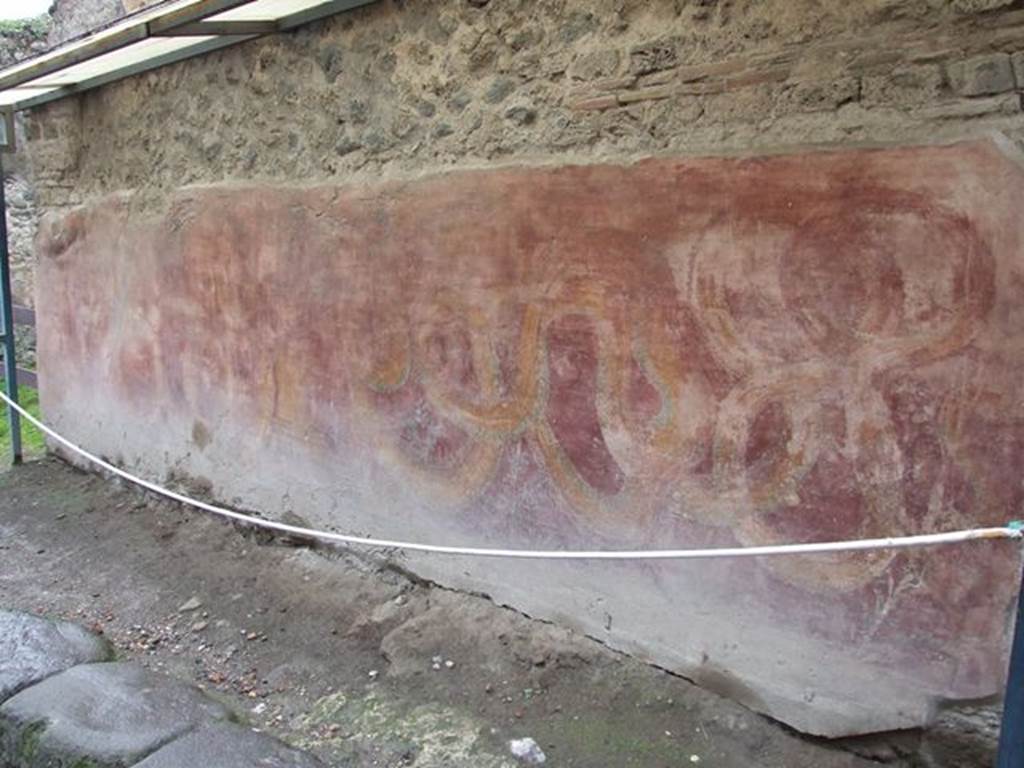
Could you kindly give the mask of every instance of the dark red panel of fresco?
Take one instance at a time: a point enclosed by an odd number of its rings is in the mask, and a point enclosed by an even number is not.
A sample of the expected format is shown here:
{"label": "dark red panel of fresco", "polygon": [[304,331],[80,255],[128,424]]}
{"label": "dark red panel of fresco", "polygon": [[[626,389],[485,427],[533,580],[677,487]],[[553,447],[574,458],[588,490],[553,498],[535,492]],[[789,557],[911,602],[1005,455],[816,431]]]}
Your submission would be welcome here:
{"label": "dark red panel of fresco", "polygon": [[[537,530],[567,546],[627,542],[719,540],[745,544],[866,537],[1002,524],[1021,510],[1024,451],[1022,217],[1024,174],[988,143],[742,159],[654,160],[634,165],[517,169],[462,173],[365,189],[213,188],[182,192],[168,211],[142,218],[114,199],[51,221],[42,234],[42,367],[53,382],[64,376],[91,381],[121,403],[154,404],[190,423],[215,399],[257,434],[293,435],[321,457],[379,465],[428,502],[434,514],[515,533],[526,543]],[[802,627],[801,605],[825,592],[839,597],[846,614],[835,626],[805,625],[804,630],[847,643],[864,627],[905,674],[927,656],[964,660],[944,682],[928,681],[953,698],[996,691],[1002,672],[1005,611],[1016,579],[1012,552],[978,546],[940,559],[916,553],[843,556],[813,562],[774,560],[736,567],[736,583],[763,590],[764,604]],[[517,496],[539,518],[517,519],[493,501]],[[52,409],[61,409],[59,390],[51,387]]]}

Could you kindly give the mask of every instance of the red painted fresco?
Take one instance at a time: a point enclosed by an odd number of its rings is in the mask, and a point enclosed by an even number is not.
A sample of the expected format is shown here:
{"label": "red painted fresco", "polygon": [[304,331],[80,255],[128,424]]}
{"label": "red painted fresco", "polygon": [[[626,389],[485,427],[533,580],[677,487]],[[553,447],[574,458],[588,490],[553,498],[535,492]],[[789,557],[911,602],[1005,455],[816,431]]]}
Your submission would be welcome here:
{"label": "red painted fresco", "polygon": [[[1024,225],[1017,209],[1024,196],[1024,173],[990,143],[733,159],[651,160],[632,165],[492,170],[358,188],[224,187],[182,191],[167,211],[136,213],[130,199],[111,199],[51,220],[41,234],[41,353],[50,410],[67,411],[71,380],[102,391],[138,417],[213,424],[226,413],[248,428],[253,451],[267,435],[285,436],[346,467],[371,465],[472,539],[553,546],[748,544],[868,537],[1000,524],[1019,515],[1024,497],[1024,402],[1019,394],[1024,365]],[[1015,549],[980,544],[935,555],[918,551],[740,563],[731,571],[738,587],[755,591],[765,610],[799,631],[871,653],[952,698],[994,693],[1002,674],[1006,613],[1016,576]],[[839,602],[842,616],[821,622],[805,607],[826,593]]]}

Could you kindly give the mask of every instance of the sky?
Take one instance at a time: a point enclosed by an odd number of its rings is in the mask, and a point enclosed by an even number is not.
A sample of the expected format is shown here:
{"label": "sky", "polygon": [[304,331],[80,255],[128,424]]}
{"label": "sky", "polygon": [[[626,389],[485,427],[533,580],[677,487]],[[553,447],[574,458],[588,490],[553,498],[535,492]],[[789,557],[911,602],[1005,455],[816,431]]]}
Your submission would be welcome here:
{"label": "sky", "polygon": [[52,0],[0,0],[0,19],[16,19],[34,17],[46,12],[51,4]]}

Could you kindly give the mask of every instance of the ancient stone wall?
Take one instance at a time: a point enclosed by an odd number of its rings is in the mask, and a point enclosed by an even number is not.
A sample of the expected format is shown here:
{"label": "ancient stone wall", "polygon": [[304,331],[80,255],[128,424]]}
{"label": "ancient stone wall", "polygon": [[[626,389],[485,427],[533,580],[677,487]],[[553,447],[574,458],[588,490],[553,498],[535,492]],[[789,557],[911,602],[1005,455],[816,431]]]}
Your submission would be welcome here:
{"label": "ancient stone wall", "polygon": [[[22,150],[3,157],[9,243],[12,269],[12,286],[17,302],[30,305],[34,303],[34,242],[37,226],[37,213],[33,186],[30,180],[30,169],[26,151]],[[0,28],[0,68],[42,52],[47,46],[48,18],[42,18],[7,24]],[[19,115],[16,124],[16,135],[19,145],[24,144],[24,123]]]}
{"label": "ancient stone wall", "polygon": [[871,0],[864,2],[614,0],[515,2],[421,2],[382,2],[287,34],[261,40],[104,88],[81,98],[81,166],[69,170],[72,183],[55,185],[46,205],[80,202],[98,194],[125,189],[161,192],[186,184],[253,179],[291,181],[374,178],[494,164],[636,159],[654,154],[746,152],[792,146],[929,141],[1000,129],[1019,142],[1022,135],[1020,81],[1024,76],[1024,11],[1006,2],[972,3],[943,0]]}
{"label": "ancient stone wall", "polygon": [[51,14],[52,20],[49,35],[49,45],[57,45],[115,21],[134,9],[120,0],[57,0],[53,5]]}
{"label": "ancient stone wall", "polygon": [[[272,514],[297,513],[322,526],[431,540],[539,547],[666,546],[844,538],[997,523],[1018,516],[1024,416],[1019,409],[1021,288],[1024,8],[1001,0],[733,1],[606,0],[517,2],[381,2],[351,13],[134,78],[35,111],[27,136],[48,221],[40,240],[43,407],[53,422],[89,447],[154,477],[190,477],[219,498]],[[409,559],[407,567],[590,632],[811,732],[834,735],[922,725],[940,700],[992,696],[1001,684],[1016,549],[985,544],[947,559],[922,554],[738,565],[580,566]]]}

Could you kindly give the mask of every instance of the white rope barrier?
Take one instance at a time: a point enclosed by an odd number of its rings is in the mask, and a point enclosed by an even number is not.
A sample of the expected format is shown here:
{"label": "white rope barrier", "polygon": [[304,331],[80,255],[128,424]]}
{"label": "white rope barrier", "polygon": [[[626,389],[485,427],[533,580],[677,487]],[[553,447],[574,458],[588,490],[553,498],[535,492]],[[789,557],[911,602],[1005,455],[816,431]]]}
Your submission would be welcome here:
{"label": "white rope barrier", "polygon": [[945,545],[983,539],[1021,539],[1024,535],[1019,524],[1012,523],[1005,526],[954,531],[941,533],[856,540],[723,548],[650,550],[530,550],[440,545],[348,535],[307,528],[254,517],[191,498],[140,478],[103,460],[72,442],[38,420],[0,390],[0,398],[31,424],[67,449],[107,471],[145,489],[188,506],[249,525],[305,538],[341,544],[459,556],[573,560],[675,560],[820,554],[888,549],[902,549]]}

